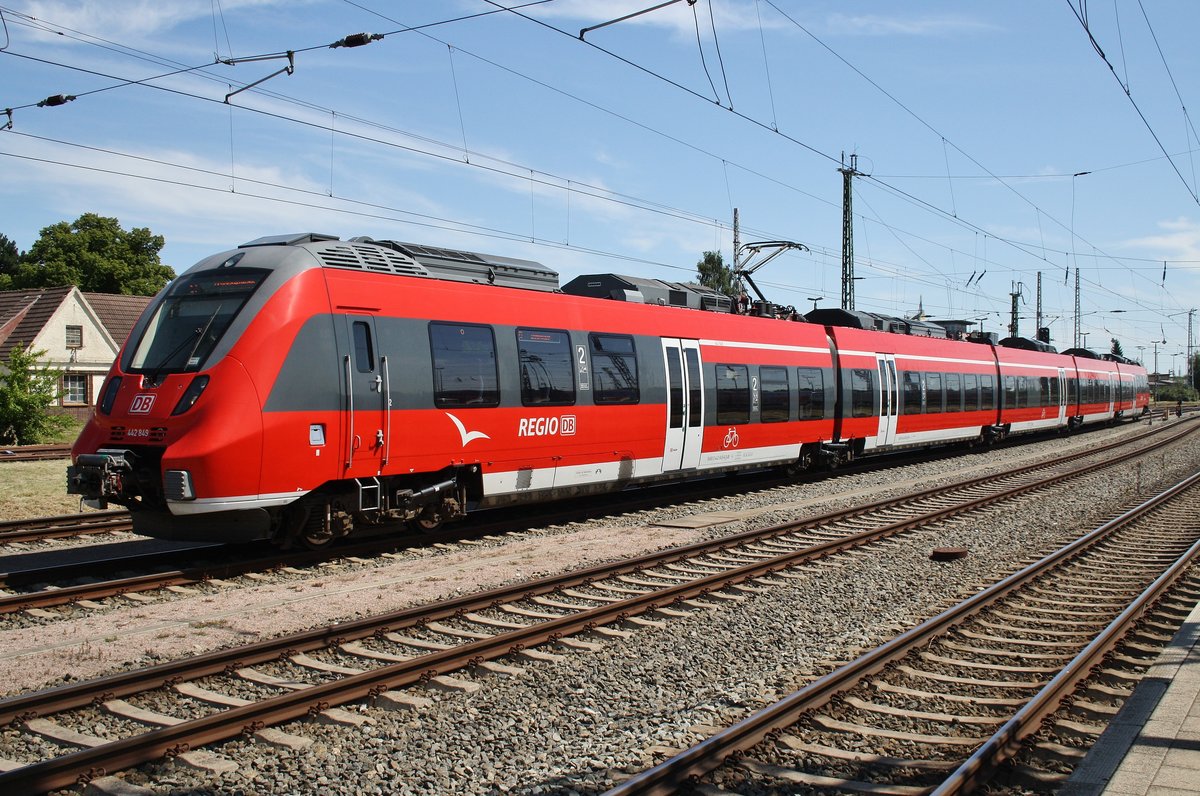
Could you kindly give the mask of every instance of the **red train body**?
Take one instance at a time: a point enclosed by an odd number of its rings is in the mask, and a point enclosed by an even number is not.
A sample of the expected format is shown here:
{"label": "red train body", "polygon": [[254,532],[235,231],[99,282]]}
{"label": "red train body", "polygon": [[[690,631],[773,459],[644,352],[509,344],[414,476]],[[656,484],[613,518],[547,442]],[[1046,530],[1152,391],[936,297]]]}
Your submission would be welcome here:
{"label": "red train body", "polygon": [[109,374],[98,408],[74,446],[67,488],[95,505],[117,502],[130,508],[137,531],[169,538],[324,543],[364,526],[403,518],[429,527],[477,508],[560,498],[709,473],[778,466],[794,470],[898,447],[992,441],[1013,433],[1105,422],[1144,411],[1149,399],[1144,368],[1079,352],[1060,354],[1014,347],[728,313],[729,299],[693,286],[608,276],[582,277],[558,291],[556,275],[535,263],[396,243],[302,235],[261,239],[203,260],[173,282],[145,311]]}

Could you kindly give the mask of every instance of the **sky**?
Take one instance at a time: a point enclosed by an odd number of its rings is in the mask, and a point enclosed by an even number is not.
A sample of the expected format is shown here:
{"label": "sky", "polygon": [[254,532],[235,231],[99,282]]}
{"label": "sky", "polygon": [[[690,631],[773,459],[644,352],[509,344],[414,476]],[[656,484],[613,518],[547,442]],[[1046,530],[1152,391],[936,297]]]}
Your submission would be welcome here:
{"label": "sky", "polygon": [[559,272],[562,284],[581,274],[612,272],[671,281],[695,281],[697,263],[708,250],[734,263],[734,209],[742,242],[785,241],[797,244],[752,274],[768,300],[806,310],[840,305],[844,174],[853,164],[854,307],[883,314],[966,320],[1006,337],[1015,292],[1020,335],[1034,336],[1040,273],[1042,317],[1060,351],[1078,343],[1106,352],[1115,337],[1126,354],[1161,372],[1185,370],[1189,310],[1200,306],[1200,109],[1200,4],[1190,0],[1015,0],[1003,3],[858,0],[629,0],[440,0],[173,0],[0,0],[0,126],[0,231],[24,251],[51,225],[93,212],[166,237],[161,260],[180,272],[204,257],[265,235],[306,232],[404,241],[535,260]]}

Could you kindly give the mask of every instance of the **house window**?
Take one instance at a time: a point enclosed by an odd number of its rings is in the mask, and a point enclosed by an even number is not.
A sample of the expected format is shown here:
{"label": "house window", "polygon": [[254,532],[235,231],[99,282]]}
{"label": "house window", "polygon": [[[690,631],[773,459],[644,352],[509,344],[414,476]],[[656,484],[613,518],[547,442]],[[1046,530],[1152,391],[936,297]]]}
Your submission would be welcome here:
{"label": "house window", "polygon": [[88,377],[84,374],[64,374],[62,378],[62,405],[86,405],[88,401]]}
{"label": "house window", "polygon": [[66,348],[71,349],[78,349],[83,347],[83,327],[80,325],[66,325],[65,334]]}

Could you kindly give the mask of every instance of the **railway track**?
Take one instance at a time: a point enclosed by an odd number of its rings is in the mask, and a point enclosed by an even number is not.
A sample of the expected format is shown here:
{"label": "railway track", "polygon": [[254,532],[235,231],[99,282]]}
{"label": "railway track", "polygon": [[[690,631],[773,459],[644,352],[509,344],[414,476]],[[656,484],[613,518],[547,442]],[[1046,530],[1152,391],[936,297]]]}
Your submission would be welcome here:
{"label": "railway track", "polygon": [[[1115,670],[1121,663],[1149,665],[1154,659],[1131,657],[1152,652],[1135,641],[1113,660],[1109,659],[1133,628],[1190,572],[1195,577],[1200,545],[1195,519],[1200,513],[1200,472],[1060,550],[802,689],[609,791],[608,796],[673,794],[705,777],[723,791],[740,792],[790,787],[911,795],[964,793],[985,783],[1070,698],[1070,716],[1058,720],[1064,734],[1097,738],[1121,691],[1094,682],[1090,689],[1077,689],[1100,665],[1099,679],[1131,681],[1135,676]],[[1063,763],[1082,759],[1081,745],[1044,741],[1035,746],[1013,778],[1045,788],[1063,785]],[[1200,581],[1192,580],[1182,605],[1165,607],[1181,621],[1200,592]],[[1150,628],[1140,632],[1162,643],[1171,638]]]}
{"label": "railway track", "polygon": [[81,535],[132,531],[132,525],[127,511],[121,510],[109,510],[17,520],[0,521],[0,544],[35,542]]}
{"label": "railway track", "polygon": [[[787,583],[790,567],[901,534],[918,527],[1119,464],[1122,457],[1108,454],[1103,462],[1076,466],[1064,463],[1026,467],[1006,477],[990,476],[833,514],[659,552],[642,557],[382,615],[0,701],[0,722],[12,760],[1,764],[0,788],[36,792],[164,756],[191,755],[198,746],[244,734],[263,734],[272,725],[313,714],[350,722],[336,705],[369,698],[382,705],[411,699],[397,689],[436,682],[453,689],[449,673],[474,667],[504,670],[497,658],[542,659],[557,649],[583,648],[641,626]],[[102,710],[106,731],[103,736],[83,733],[71,726],[77,713]],[[77,750],[63,755],[55,744],[67,744]],[[1190,425],[1173,431],[1181,436],[1192,431]]]}
{"label": "railway track", "polygon": [[[428,545],[505,533],[523,526],[527,515],[519,511],[497,511],[497,519],[489,516],[466,525],[455,525],[430,534],[385,535],[316,551],[280,551],[264,546],[210,548],[198,553],[194,550],[158,552],[130,556],[121,552],[103,559],[89,559],[9,573],[0,573],[0,586],[15,593],[0,594],[0,616],[33,610],[41,621],[68,616],[43,613],[47,609],[62,606],[80,606],[88,612],[103,608],[102,601],[171,588],[183,588],[223,582],[245,574],[301,568],[336,559],[352,561],[374,557],[411,544]],[[539,512],[539,520],[545,524],[566,523],[594,515],[595,505],[606,511],[635,511],[659,506],[664,500],[693,500],[744,491],[748,482],[752,488],[770,488],[786,482],[775,476],[759,477],[730,486],[726,480],[675,485],[658,490],[641,490],[579,506],[561,506]],[[81,527],[121,529],[128,512],[114,511],[50,518],[41,522],[48,533],[71,528],[76,517]],[[1147,433],[1074,453],[1057,460],[1062,463],[1133,446],[1145,439],[1180,433],[1174,425],[1161,425]],[[862,465],[867,469],[894,468],[895,464],[876,459]],[[926,453],[916,458],[921,461],[946,455]],[[28,592],[21,589],[44,584],[42,588]],[[197,564],[197,556],[212,558]],[[116,576],[134,570],[142,574]],[[26,530],[31,534],[39,533],[36,527]]]}
{"label": "railway track", "polygon": [[9,461],[33,461],[68,458],[71,450],[71,444],[52,444],[50,445],[35,445],[17,446],[6,448],[0,448],[0,462]]}
{"label": "railway track", "polygon": [[[128,513],[124,508],[19,520],[0,521],[0,544],[48,541],[52,539],[117,531],[129,531],[132,527]],[[893,454],[883,454],[856,460],[840,468],[838,473],[868,472],[941,459],[962,453],[957,447],[927,449],[919,452],[906,451]],[[671,486],[657,487],[642,491],[655,497],[648,500],[632,497],[627,493],[601,498],[596,504],[628,503],[631,507],[641,504],[651,506],[661,502],[660,496],[677,493],[684,496],[704,494],[692,484],[684,483]],[[767,489],[771,484],[794,483],[828,477],[827,473],[810,473],[801,480],[759,475],[756,480]],[[1026,444],[1034,437],[1023,437],[999,443],[999,447]],[[1145,436],[1151,436],[1164,430],[1161,426],[1148,432]],[[64,446],[41,446],[56,449]],[[1096,431],[1093,426],[1085,431]],[[721,490],[712,490],[720,495]]]}

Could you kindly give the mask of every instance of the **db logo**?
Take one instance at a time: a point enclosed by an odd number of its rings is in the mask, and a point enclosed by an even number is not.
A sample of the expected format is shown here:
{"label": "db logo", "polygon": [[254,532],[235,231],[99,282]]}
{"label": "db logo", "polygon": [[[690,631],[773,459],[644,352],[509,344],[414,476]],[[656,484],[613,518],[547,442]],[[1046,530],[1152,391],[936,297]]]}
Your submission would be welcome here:
{"label": "db logo", "polygon": [[138,394],[132,399],[129,410],[130,414],[149,414],[156,398],[155,394]]}
{"label": "db logo", "polygon": [[517,435],[521,437],[550,436],[570,436],[576,434],[576,419],[574,415],[564,415],[560,417],[536,418],[520,418]]}

